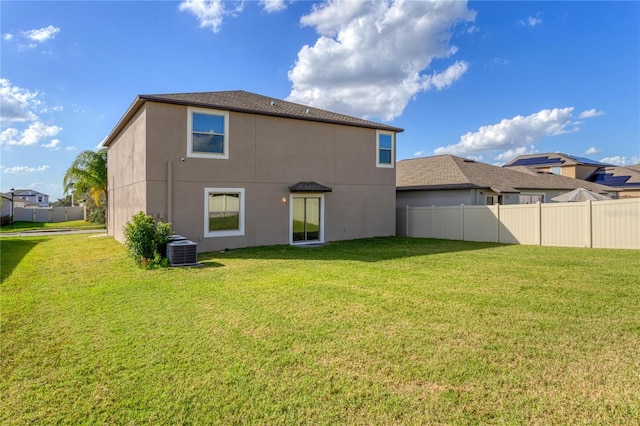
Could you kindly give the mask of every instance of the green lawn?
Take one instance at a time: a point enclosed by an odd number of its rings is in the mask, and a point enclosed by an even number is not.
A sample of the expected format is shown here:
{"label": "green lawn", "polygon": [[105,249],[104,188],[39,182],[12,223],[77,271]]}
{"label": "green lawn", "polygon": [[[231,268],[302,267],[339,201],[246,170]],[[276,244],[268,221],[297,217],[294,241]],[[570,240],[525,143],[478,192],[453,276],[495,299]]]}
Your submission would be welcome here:
{"label": "green lawn", "polygon": [[556,248],[400,238],[387,238],[334,243],[318,248],[275,246],[200,255],[201,267],[141,270],[126,257],[125,248],[110,238],[75,235],[1,239],[0,424],[364,424],[638,424],[640,417],[640,251]]}
{"label": "green lawn", "polygon": [[106,229],[105,225],[97,224],[81,220],[77,220],[73,221],[62,222],[54,223],[35,222],[15,221],[12,229],[11,225],[0,226],[0,233],[22,232],[34,230],[35,231],[60,230],[60,229],[69,230],[88,229],[86,230],[99,229]]}

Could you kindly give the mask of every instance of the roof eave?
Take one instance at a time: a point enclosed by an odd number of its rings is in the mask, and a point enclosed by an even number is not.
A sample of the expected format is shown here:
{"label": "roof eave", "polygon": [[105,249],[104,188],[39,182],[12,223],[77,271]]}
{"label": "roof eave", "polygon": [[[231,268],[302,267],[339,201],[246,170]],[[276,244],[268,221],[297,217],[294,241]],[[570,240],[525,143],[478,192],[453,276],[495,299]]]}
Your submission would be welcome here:
{"label": "roof eave", "polygon": [[109,147],[109,146],[126,126],[127,124],[142,106],[146,101],[141,96],[137,96],[129,107],[125,113],[120,119],[116,125],[108,135],[105,139],[102,144],[103,147]]}
{"label": "roof eave", "polygon": [[271,112],[263,110],[236,107],[220,104],[189,101],[176,99],[168,99],[152,95],[139,95],[138,98],[144,101],[148,101],[185,106],[193,106],[207,108],[216,108],[229,111],[254,114],[268,116],[295,119],[306,121],[311,121],[350,126],[391,131],[398,133],[404,132],[404,129],[392,126],[372,122],[371,124],[363,123],[346,123],[342,121],[322,118],[313,116],[303,117],[296,115],[278,111]]}

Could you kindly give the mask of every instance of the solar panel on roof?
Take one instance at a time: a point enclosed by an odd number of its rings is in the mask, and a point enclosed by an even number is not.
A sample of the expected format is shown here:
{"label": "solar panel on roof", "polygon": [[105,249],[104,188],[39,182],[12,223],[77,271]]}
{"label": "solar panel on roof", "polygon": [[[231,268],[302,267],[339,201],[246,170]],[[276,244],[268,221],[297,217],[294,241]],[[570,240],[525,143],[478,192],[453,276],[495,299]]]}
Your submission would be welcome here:
{"label": "solar panel on roof", "polygon": [[586,165],[608,166],[612,166],[609,164],[600,162],[583,157],[580,157],[569,155],[566,156]]}
{"label": "solar panel on roof", "polygon": [[640,183],[627,182],[630,178],[630,176],[615,176],[611,173],[596,173],[591,175],[588,180],[592,182],[608,186],[621,187],[640,187]]}
{"label": "solar panel on roof", "polygon": [[525,158],[519,159],[513,163],[509,166],[529,166],[533,165],[554,164],[561,164],[565,161],[560,158],[553,158],[551,159],[547,157],[533,157],[529,158]]}

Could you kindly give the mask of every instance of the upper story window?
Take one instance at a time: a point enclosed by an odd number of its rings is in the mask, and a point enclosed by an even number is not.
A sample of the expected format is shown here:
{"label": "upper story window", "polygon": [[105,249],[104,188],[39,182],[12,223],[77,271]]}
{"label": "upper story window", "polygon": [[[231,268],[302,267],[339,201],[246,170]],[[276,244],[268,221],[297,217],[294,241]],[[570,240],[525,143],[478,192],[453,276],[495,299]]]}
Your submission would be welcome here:
{"label": "upper story window", "polygon": [[553,166],[555,167],[550,167],[550,172],[553,174],[562,175],[562,171],[561,167]]}
{"label": "upper story window", "polygon": [[188,107],[188,115],[187,156],[191,157],[228,159],[229,155],[229,119],[228,112],[216,110]]}
{"label": "upper story window", "polygon": [[378,130],[377,133],[377,140],[376,163],[377,167],[394,168],[395,134],[392,132]]}

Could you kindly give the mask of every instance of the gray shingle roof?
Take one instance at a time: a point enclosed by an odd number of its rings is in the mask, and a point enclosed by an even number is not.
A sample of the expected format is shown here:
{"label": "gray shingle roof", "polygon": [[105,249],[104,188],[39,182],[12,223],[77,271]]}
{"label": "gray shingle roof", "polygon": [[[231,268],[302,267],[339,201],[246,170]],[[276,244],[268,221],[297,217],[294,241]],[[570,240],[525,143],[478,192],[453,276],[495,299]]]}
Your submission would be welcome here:
{"label": "gray shingle roof", "polygon": [[202,107],[271,116],[361,127],[398,132],[403,132],[403,129],[396,127],[329,111],[282,100],[240,90],[234,91],[205,92],[139,95],[132,104],[116,126],[104,141],[104,146],[108,146],[139,108],[147,101]]}
{"label": "gray shingle roof", "polygon": [[310,181],[305,182],[299,182],[295,184],[290,186],[289,189],[292,192],[332,192],[332,188],[322,185],[316,182]]}
{"label": "gray shingle roof", "polygon": [[570,155],[562,153],[537,153],[535,154],[531,154],[521,155],[506,163],[504,167],[509,167],[513,165],[538,166],[561,166],[576,165],[599,166],[610,166],[610,164],[597,161],[587,158]]}
{"label": "gray shingle roof", "polygon": [[597,184],[567,177],[533,170],[523,166],[517,166],[506,168],[491,165],[451,155],[436,156],[398,161],[396,165],[396,185],[398,190],[406,190],[425,189],[434,190],[457,189],[487,188],[499,193],[518,193],[523,190],[569,190],[583,187],[598,193],[612,192],[612,188]]}

